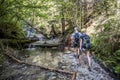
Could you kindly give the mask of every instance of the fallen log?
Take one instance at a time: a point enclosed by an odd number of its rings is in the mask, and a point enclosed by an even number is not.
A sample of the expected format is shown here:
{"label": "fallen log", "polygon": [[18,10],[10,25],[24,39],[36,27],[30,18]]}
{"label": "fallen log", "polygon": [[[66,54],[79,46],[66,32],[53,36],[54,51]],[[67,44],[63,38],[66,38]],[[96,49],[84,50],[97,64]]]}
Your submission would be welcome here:
{"label": "fallen log", "polygon": [[35,47],[40,47],[44,48],[45,47],[49,48],[53,47],[57,47],[61,44],[30,44],[24,47],[26,47],[34,48]]}
{"label": "fallen log", "polygon": [[37,65],[36,65],[22,61],[9,54],[10,52],[7,50],[8,51],[4,50],[4,54],[6,55],[13,60],[21,64],[25,64],[31,66],[39,67],[41,69],[47,70],[60,73],[65,74],[67,74],[72,75],[73,73],[68,71],[55,69],[53,68],[48,68]]}
{"label": "fallen log", "polygon": [[63,39],[60,39],[56,40],[49,40],[37,41],[33,43],[25,45],[25,48],[29,48],[27,47],[32,48],[37,47],[41,47],[45,48],[45,47],[49,48],[54,47],[58,47],[64,44],[61,43],[61,40]]}

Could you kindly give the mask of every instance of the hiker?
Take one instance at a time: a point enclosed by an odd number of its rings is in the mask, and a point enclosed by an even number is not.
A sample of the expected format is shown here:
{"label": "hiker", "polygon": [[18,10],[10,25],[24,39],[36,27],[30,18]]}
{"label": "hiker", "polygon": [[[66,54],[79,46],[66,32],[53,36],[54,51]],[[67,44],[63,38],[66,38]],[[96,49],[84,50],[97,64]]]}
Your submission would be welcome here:
{"label": "hiker", "polygon": [[75,51],[77,53],[76,56],[79,56],[79,47],[83,44],[79,44],[81,43],[81,38],[80,40],[81,34],[78,30],[78,27],[75,27],[74,30],[74,34],[73,32],[70,38],[71,44],[71,46],[75,49],[72,51]]}
{"label": "hiker", "polygon": [[82,33],[81,40],[82,38],[81,42],[82,40],[82,46],[80,46],[80,50],[79,61],[79,65],[82,58],[82,54],[83,52],[87,55],[88,63],[88,69],[91,70],[91,65],[90,52],[91,45],[90,38],[85,32],[85,30],[83,30]]}

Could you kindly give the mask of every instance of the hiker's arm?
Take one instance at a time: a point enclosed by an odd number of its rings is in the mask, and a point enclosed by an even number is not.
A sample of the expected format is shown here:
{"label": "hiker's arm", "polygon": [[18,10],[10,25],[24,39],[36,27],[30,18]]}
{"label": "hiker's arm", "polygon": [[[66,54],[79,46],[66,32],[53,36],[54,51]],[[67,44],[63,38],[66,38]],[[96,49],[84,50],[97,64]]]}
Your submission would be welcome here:
{"label": "hiker's arm", "polygon": [[74,37],[72,35],[70,38],[70,43],[72,44],[74,41]]}

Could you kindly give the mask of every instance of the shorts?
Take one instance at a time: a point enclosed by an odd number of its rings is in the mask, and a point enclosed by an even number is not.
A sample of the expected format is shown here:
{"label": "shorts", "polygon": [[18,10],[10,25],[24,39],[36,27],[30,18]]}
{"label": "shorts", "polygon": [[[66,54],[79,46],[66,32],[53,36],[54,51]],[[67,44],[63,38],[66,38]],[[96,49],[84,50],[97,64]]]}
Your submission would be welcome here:
{"label": "shorts", "polygon": [[79,45],[80,47],[79,42],[73,42],[71,46],[72,47],[79,47]]}
{"label": "shorts", "polygon": [[87,44],[87,45],[82,44],[82,48],[85,49],[90,50],[91,48],[91,44]]}

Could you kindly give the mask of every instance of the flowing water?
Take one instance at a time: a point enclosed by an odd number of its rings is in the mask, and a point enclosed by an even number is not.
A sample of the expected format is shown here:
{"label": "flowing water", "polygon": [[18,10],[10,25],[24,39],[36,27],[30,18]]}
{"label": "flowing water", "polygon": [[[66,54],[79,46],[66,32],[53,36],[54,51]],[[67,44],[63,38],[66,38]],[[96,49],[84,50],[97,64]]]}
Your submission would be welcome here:
{"label": "flowing water", "polygon": [[31,48],[33,49],[29,49],[18,51],[16,52],[21,54],[15,56],[17,57],[17,58],[25,62],[36,65],[38,65],[36,66],[32,66],[24,64],[20,64],[16,62],[9,60],[5,61],[3,65],[0,66],[0,69],[2,69],[0,73],[0,80],[71,80],[72,75],[64,74],[56,72],[54,72],[47,70],[41,69],[40,67],[36,67],[39,66],[45,67],[48,68],[52,68],[67,71],[71,72],[76,71],[77,71],[76,78],[75,80],[115,80],[108,74],[110,73],[106,72],[103,68],[101,68],[99,64],[95,62],[93,58],[91,56],[92,64],[91,71],[88,70],[87,61],[86,55],[84,53],[83,55],[81,63],[81,65],[77,65],[78,61],[78,60],[74,55],[76,54],[73,52],[62,52],[57,49],[38,48]]}

